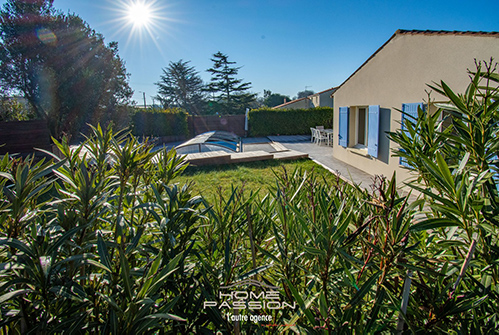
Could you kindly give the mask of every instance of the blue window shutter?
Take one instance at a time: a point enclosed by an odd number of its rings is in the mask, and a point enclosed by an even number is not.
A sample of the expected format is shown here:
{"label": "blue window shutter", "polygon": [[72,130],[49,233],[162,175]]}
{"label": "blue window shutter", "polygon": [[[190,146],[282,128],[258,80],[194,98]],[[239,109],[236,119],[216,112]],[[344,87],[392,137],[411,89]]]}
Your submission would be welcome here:
{"label": "blue window shutter", "polygon": [[379,133],[379,129],[380,105],[370,105],[368,113],[368,154],[373,157],[377,158],[378,154]]}
{"label": "blue window shutter", "polygon": [[[424,110],[424,104],[422,103],[408,103],[406,104],[402,104],[402,110],[403,112],[401,122],[401,128],[403,132],[405,129],[404,120],[409,117],[407,117],[406,114],[412,117],[410,120],[414,120],[412,118],[417,119],[418,117],[418,107]],[[400,165],[408,167],[409,165],[403,157],[400,157],[399,163]]]}
{"label": "blue window shutter", "polygon": [[339,145],[346,147],[348,146],[349,122],[349,107],[340,107],[339,110],[339,135],[338,133],[339,141]]}

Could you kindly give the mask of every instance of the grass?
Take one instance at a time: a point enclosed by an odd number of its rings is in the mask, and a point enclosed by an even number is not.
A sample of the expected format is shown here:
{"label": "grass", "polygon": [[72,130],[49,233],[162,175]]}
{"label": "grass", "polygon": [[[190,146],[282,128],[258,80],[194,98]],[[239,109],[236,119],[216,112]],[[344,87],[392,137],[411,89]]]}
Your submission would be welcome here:
{"label": "grass", "polygon": [[293,161],[282,161],[272,160],[226,165],[195,167],[188,167],[181,176],[176,179],[176,182],[183,184],[193,181],[195,192],[205,197],[208,201],[213,200],[217,191],[221,186],[223,194],[228,195],[233,187],[243,187],[249,191],[259,191],[261,197],[270,191],[275,188],[275,173],[282,174],[285,168],[288,173],[293,173],[296,169],[309,173],[313,172],[317,177],[324,178],[326,182],[331,183],[337,179],[335,175],[321,166],[308,159],[302,159]]}

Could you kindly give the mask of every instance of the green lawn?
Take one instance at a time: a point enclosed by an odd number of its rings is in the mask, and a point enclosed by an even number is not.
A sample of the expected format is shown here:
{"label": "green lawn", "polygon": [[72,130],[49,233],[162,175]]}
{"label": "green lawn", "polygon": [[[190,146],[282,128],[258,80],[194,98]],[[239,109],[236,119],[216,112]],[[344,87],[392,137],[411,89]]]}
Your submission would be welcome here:
{"label": "green lawn", "polygon": [[296,169],[309,173],[313,171],[316,176],[325,179],[328,183],[332,183],[336,179],[335,175],[309,159],[302,159],[293,161],[282,161],[272,160],[246,163],[225,165],[198,167],[188,167],[181,176],[176,179],[176,182],[183,184],[190,181],[194,181],[194,190],[211,201],[220,186],[226,196],[230,191],[232,186],[236,187],[240,187],[244,184],[245,189],[254,191],[259,190],[261,195],[267,194],[271,189],[275,188],[275,173],[282,174],[286,168],[287,173],[292,174]]}

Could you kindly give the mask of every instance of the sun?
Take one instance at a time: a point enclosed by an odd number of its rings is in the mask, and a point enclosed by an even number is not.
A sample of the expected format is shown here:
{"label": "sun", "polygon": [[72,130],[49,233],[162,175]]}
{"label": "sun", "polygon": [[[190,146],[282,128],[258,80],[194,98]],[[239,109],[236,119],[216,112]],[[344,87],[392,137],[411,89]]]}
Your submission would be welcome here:
{"label": "sun", "polygon": [[111,13],[110,20],[103,22],[112,26],[115,37],[120,39],[125,35],[124,47],[127,48],[131,45],[142,51],[144,46],[154,44],[160,52],[162,48],[160,41],[167,37],[171,37],[174,30],[173,22],[180,22],[176,17],[175,6],[171,1],[159,0],[100,0],[107,2],[102,8]]}
{"label": "sun", "polygon": [[136,28],[146,27],[151,24],[153,17],[152,9],[150,5],[144,2],[136,1],[128,5],[126,20]]}

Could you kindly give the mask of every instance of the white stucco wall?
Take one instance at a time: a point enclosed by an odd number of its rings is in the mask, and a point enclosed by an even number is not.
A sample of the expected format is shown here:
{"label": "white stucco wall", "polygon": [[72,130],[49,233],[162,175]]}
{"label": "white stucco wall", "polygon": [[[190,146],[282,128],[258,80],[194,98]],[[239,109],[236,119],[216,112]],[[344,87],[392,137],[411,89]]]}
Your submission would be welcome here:
{"label": "white stucco wall", "polygon": [[[334,93],[334,131],[335,135],[333,153],[335,157],[371,174],[382,174],[389,177],[396,170],[399,183],[409,175],[399,165],[399,158],[385,155],[385,159],[373,158],[360,155],[338,145],[339,106],[357,106],[380,105],[384,117],[390,116],[389,129],[394,131],[400,127],[401,114],[395,109],[401,109],[403,103],[417,103],[428,99],[425,90],[430,90],[426,84],[436,82],[444,81],[456,92],[463,93],[470,81],[466,70],[475,68],[474,60],[488,60],[492,57],[499,62],[499,34],[485,36],[481,35],[438,33],[398,33],[380,50]],[[442,101],[443,97],[433,92],[432,99]],[[352,144],[352,124],[350,122],[350,132],[349,137]],[[389,143],[390,149],[395,148],[394,143]],[[385,135],[380,133],[380,138]]]}

